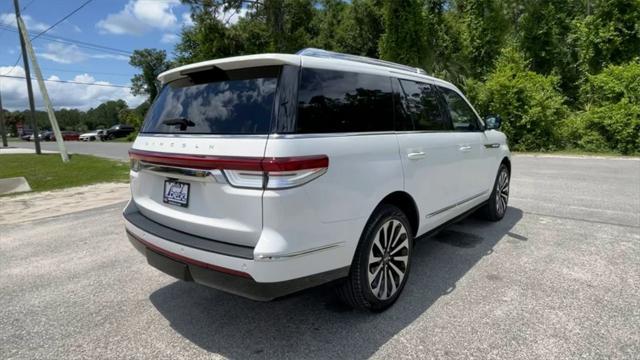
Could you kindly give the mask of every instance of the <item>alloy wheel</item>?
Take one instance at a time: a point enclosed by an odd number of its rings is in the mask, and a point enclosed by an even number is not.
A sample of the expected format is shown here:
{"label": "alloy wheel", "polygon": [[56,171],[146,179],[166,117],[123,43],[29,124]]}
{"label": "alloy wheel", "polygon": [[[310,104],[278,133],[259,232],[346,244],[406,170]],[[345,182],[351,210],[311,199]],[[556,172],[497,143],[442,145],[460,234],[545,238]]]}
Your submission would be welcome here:
{"label": "alloy wheel", "polygon": [[386,300],[392,297],[398,291],[407,272],[409,258],[409,239],[406,228],[400,221],[392,219],[384,223],[378,231],[374,240],[369,254],[368,271],[368,281],[370,289],[377,298],[381,300]]}
{"label": "alloy wheel", "polygon": [[497,184],[496,193],[496,209],[498,214],[502,215],[506,210],[508,202],[509,192],[509,177],[507,171],[501,171]]}

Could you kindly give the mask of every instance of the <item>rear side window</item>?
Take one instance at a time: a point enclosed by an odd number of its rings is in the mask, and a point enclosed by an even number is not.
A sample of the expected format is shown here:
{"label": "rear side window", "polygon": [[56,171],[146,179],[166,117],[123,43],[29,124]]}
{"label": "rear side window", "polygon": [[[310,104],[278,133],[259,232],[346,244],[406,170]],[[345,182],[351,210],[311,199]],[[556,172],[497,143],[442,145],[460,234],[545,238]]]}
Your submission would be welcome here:
{"label": "rear side window", "polygon": [[402,92],[401,96],[404,109],[407,115],[413,124],[414,130],[451,130],[451,126],[449,120],[444,114],[440,105],[437,91],[434,85],[408,80],[400,80]]}
{"label": "rear side window", "polygon": [[474,131],[479,130],[478,121],[478,117],[468,104],[456,91],[443,87],[439,87],[446,101],[452,122],[455,130],[464,131]]}
{"label": "rear side window", "polygon": [[216,69],[194,73],[185,78],[174,81],[164,86],[146,116],[142,131],[144,133],[229,134],[265,134],[269,132],[279,69],[274,67],[238,70],[226,72]]}
{"label": "rear side window", "polygon": [[382,76],[336,71],[303,68],[300,83],[298,95],[298,116],[296,126],[296,133],[327,133],[352,132],[393,131],[393,105],[390,78]]}

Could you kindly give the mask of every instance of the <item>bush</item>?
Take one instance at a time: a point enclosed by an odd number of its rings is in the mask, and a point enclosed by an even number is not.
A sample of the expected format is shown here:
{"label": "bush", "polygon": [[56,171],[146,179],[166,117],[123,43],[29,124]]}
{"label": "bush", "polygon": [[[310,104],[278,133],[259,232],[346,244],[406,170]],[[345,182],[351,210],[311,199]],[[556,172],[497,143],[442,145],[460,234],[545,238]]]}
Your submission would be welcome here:
{"label": "bush", "polygon": [[483,114],[500,114],[503,120],[503,125],[502,129],[508,137],[513,149],[519,151],[545,151],[558,149],[561,143],[558,132],[558,124],[566,118],[568,110],[564,103],[564,98],[558,90],[559,78],[555,76],[544,76],[529,70],[528,64],[521,53],[513,47],[504,48],[496,62],[494,70],[490,73],[484,83],[468,81],[465,87],[468,93]]}
{"label": "bush", "polygon": [[580,91],[583,110],[570,118],[563,127],[562,132],[567,147],[575,148],[590,151],[614,151],[623,154],[635,154],[640,153],[640,62],[636,60],[628,64],[617,66],[610,66],[598,75],[589,76],[586,83]]}
{"label": "bush", "polygon": [[600,73],[596,75],[589,75],[586,84],[580,89],[580,99],[582,104],[586,106],[597,106],[617,103],[624,100],[636,104],[640,103],[640,59],[637,59],[627,64],[616,66],[609,66]]}
{"label": "bush", "polygon": [[126,136],[126,141],[132,142],[135,141],[135,140],[138,135],[138,131],[135,131]]}

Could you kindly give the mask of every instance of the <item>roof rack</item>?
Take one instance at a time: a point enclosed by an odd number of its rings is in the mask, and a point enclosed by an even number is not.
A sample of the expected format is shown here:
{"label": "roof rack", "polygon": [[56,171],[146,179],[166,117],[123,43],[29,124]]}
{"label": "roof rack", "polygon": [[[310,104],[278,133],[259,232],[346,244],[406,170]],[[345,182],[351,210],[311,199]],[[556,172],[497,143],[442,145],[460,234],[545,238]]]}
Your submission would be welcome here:
{"label": "roof rack", "polygon": [[296,55],[324,58],[329,58],[346,60],[388,67],[397,69],[426,75],[427,74],[424,69],[377,59],[361,56],[341,53],[314,48],[304,48],[296,53]]}

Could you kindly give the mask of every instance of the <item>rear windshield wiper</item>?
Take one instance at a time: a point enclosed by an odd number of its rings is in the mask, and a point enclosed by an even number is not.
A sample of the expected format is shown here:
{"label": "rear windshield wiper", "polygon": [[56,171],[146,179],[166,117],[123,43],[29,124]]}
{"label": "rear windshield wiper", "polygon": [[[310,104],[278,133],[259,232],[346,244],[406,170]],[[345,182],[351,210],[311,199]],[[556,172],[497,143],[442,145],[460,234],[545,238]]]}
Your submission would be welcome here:
{"label": "rear windshield wiper", "polygon": [[195,123],[186,118],[182,117],[175,117],[177,118],[172,118],[166,119],[162,121],[162,124],[172,126],[170,125],[174,125],[179,126],[181,131],[186,131],[187,127],[191,127],[195,126]]}

